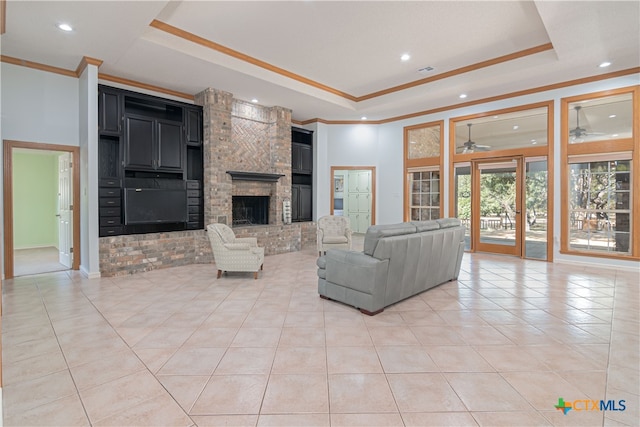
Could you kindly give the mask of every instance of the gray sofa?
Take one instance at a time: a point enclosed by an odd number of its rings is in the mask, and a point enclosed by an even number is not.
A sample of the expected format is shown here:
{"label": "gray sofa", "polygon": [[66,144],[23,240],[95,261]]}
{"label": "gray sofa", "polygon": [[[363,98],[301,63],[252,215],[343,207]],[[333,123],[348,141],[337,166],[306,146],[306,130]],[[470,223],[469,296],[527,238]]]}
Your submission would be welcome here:
{"label": "gray sofa", "polygon": [[458,277],[464,250],[465,228],[457,218],[445,218],[440,220],[372,226],[367,230],[364,241],[364,252],[358,252],[339,249],[331,249],[317,260],[318,292],[322,298],[339,301],[355,307],[365,314],[373,315],[382,311],[388,306]]}

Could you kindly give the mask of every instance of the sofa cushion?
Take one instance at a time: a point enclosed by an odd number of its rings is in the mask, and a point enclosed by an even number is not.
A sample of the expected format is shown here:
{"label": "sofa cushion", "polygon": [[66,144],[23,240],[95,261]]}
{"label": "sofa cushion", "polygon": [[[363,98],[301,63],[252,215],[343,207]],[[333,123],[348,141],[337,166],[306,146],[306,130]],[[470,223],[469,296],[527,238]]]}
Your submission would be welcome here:
{"label": "sofa cushion", "polygon": [[364,253],[368,255],[372,256],[375,251],[378,241],[383,238],[407,234],[412,234],[416,232],[416,226],[411,223],[398,223],[400,224],[376,225],[369,227],[365,235],[364,246]]}
{"label": "sofa cushion", "polygon": [[456,227],[461,225],[461,221],[459,219],[455,218],[443,218],[441,219],[437,219],[436,221],[440,226],[440,228],[445,228]]}
{"label": "sofa cushion", "polygon": [[435,220],[432,220],[428,221],[414,221],[410,223],[416,226],[416,228],[417,232],[422,232],[435,230],[440,229],[440,224]]}

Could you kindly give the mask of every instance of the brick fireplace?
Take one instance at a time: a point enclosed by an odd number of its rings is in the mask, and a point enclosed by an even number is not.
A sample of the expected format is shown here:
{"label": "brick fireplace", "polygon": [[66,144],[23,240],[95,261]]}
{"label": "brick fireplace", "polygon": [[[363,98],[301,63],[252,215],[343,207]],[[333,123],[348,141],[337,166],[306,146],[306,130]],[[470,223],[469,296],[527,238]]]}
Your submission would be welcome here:
{"label": "brick fireplace", "polygon": [[[220,222],[232,226],[238,237],[257,236],[259,245],[264,246],[266,255],[300,250],[304,242],[309,241],[312,234],[315,238],[315,223],[304,223],[284,224],[283,219],[283,202],[291,199],[291,110],[281,107],[266,107],[235,99],[230,93],[210,88],[196,95],[195,102],[203,107],[204,156],[204,208],[205,224]],[[268,225],[250,225],[237,218],[234,225],[233,196],[269,196]]]}
{"label": "brick fireplace", "polygon": [[232,196],[270,196],[269,225],[282,225],[282,202],[291,198],[291,111],[282,107],[265,107],[234,99],[230,93],[213,89],[208,89],[196,95],[196,103],[203,106],[204,158],[204,208],[205,224],[219,222],[231,225],[233,220]]}

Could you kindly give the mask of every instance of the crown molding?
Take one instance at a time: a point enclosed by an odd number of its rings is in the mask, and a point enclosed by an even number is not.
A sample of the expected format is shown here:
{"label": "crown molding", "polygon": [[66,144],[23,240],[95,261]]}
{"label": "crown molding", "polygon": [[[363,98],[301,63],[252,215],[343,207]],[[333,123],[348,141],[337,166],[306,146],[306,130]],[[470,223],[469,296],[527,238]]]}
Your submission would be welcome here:
{"label": "crown molding", "polygon": [[85,56],[81,59],[81,60],[78,66],[75,71],[76,76],[79,77],[84,71],[88,65],[92,65],[98,67],[98,68],[102,65],[103,61],[101,60]]}
{"label": "crown molding", "polygon": [[120,77],[102,73],[98,73],[98,78],[101,80],[108,81],[142,89],[148,90],[173,96],[186,99],[192,101],[195,99],[194,95],[173,90],[141,82]]}

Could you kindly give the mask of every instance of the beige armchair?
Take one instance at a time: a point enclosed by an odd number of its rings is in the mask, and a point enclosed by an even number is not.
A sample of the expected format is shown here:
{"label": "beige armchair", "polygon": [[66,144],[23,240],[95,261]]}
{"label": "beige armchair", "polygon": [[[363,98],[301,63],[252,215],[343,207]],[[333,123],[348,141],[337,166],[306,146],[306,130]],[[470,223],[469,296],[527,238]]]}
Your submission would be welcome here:
{"label": "beige armchair", "polygon": [[352,231],[350,227],[350,221],[348,217],[340,216],[330,216],[321,217],[317,223],[317,249],[320,256],[328,249],[334,248],[351,249],[352,245]]}
{"label": "beige armchair", "polygon": [[231,228],[224,224],[215,223],[207,226],[207,232],[211,245],[217,269],[217,278],[220,278],[223,272],[227,271],[238,272],[254,272],[254,279],[258,278],[258,270],[263,270],[264,256],[264,247],[257,247],[257,239],[253,237],[241,238],[236,238]]}

